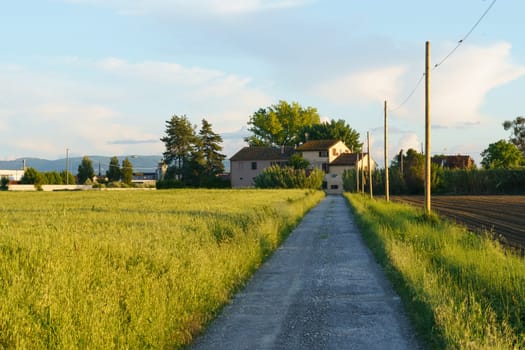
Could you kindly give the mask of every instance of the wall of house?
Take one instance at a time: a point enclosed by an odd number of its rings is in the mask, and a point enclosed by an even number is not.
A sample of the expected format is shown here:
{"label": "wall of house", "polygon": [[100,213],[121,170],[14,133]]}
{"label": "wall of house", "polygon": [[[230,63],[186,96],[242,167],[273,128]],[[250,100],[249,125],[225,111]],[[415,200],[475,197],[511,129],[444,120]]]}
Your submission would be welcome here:
{"label": "wall of house", "polygon": [[349,153],[350,151],[343,142],[340,141],[330,148],[325,156],[320,156],[322,151],[302,151],[303,158],[309,162],[311,167],[316,168],[323,169],[322,166],[323,163],[328,164],[335,160],[340,154],[345,153]]}
{"label": "wall of house", "polygon": [[328,194],[338,194],[343,193],[343,179],[341,175],[333,173],[329,173],[331,174],[326,174],[324,180],[326,184],[326,187],[325,192]]}
{"label": "wall of house", "polygon": [[350,153],[350,149],[341,141],[339,141],[329,149],[329,161],[330,163],[336,159],[340,154],[345,153]]}
{"label": "wall of house", "polygon": [[[232,188],[237,188],[254,187],[253,179],[258,175],[262,173],[264,169],[269,168],[274,161],[266,160],[259,160],[257,161],[231,161],[230,165],[230,169],[231,179]],[[256,169],[252,169],[252,163],[256,163]]]}

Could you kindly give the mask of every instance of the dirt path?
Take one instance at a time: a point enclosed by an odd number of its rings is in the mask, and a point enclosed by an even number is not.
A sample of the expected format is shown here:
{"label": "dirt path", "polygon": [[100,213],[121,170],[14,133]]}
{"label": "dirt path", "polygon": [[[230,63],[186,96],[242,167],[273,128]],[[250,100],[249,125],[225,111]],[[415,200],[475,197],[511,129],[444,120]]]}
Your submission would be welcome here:
{"label": "dirt path", "polygon": [[393,349],[418,349],[414,334],[405,316],[399,298],[393,291],[381,270],[364,244],[354,223],[345,199],[341,196],[327,196],[319,205],[308,213],[289,238],[259,270],[241,293],[237,295],[202,337],[196,340],[193,349]]}

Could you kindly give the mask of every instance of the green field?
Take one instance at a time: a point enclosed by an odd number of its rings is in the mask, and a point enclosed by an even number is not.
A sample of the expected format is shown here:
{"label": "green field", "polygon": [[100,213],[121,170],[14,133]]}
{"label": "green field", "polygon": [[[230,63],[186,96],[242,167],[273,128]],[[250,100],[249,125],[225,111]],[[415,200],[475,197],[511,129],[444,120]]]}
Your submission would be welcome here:
{"label": "green field", "polygon": [[357,216],[357,220],[366,241],[382,265],[402,298],[420,335],[425,339],[429,348],[436,349],[525,349],[525,260],[520,256],[505,250],[491,239],[469,232],[465,229],[442,220],[434,215],[424,215],[422,211],[411,206],[386,202],[382,200],[372,200],[360,195],[346,194]]}
{"label": "green field", "polygon": [[0,193],[0,348],[52,349],[177,348],[189,343],[228,301],[234,291],[239,288],[304,214],[322,198],[324,193],[300,190],[177,190],[144,192]]}

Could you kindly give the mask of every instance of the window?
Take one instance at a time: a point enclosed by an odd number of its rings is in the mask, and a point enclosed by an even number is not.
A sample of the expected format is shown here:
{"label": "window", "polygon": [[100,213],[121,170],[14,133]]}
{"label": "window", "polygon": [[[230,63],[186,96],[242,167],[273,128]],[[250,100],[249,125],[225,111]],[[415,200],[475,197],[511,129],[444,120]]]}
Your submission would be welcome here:
{"label": "window", "polygon": [[322,163],[322,170],[326,173],[328,173],[328,164],[326,163]]}
{"label": "window", "polygon": [[322,189],[327,189],[327,181],[323,181],[322,185]]}
{"label": "window", "polygon": [[319,157],[328,157],[328,151],[319,151]]}
{"label": "window", "polygon": [[338,189],[338,185],[331,185],[331,189],[334,190]]}
{"label": "window", "polygon": [[338,154],[337,149],[333,148],[332,150],[332,154],[333,156],[337,156]]}
{"label": "window", "polygon": [[257,162],[252,162],[251,164],[251,168],[252,170],[256,170],[257,168]]}

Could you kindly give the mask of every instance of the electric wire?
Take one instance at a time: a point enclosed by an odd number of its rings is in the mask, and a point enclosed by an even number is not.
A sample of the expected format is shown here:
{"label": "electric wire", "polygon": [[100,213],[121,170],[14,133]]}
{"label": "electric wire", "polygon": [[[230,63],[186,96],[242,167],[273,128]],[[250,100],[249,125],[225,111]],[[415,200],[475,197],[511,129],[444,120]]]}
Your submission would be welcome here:
{"label": "electric wire", "polygon": [[[462,39],[460,39],[455,47],[442,59],[432,68],[432,71],[436,70],[440,66],[446,61],[447,61],[449,57],[453,55],[459,47],[463,44],[479,25],[486,16],[490,11],[497,1],[498,0],[493,0],[485,11],[475,23]],[[391,112],[393,112],[404,106],[411,98],[415,93],[422,82],[424,77],[425,77],[425,73],[423,73],[413,89],[403,102],[396,107],[388,110]]]}

